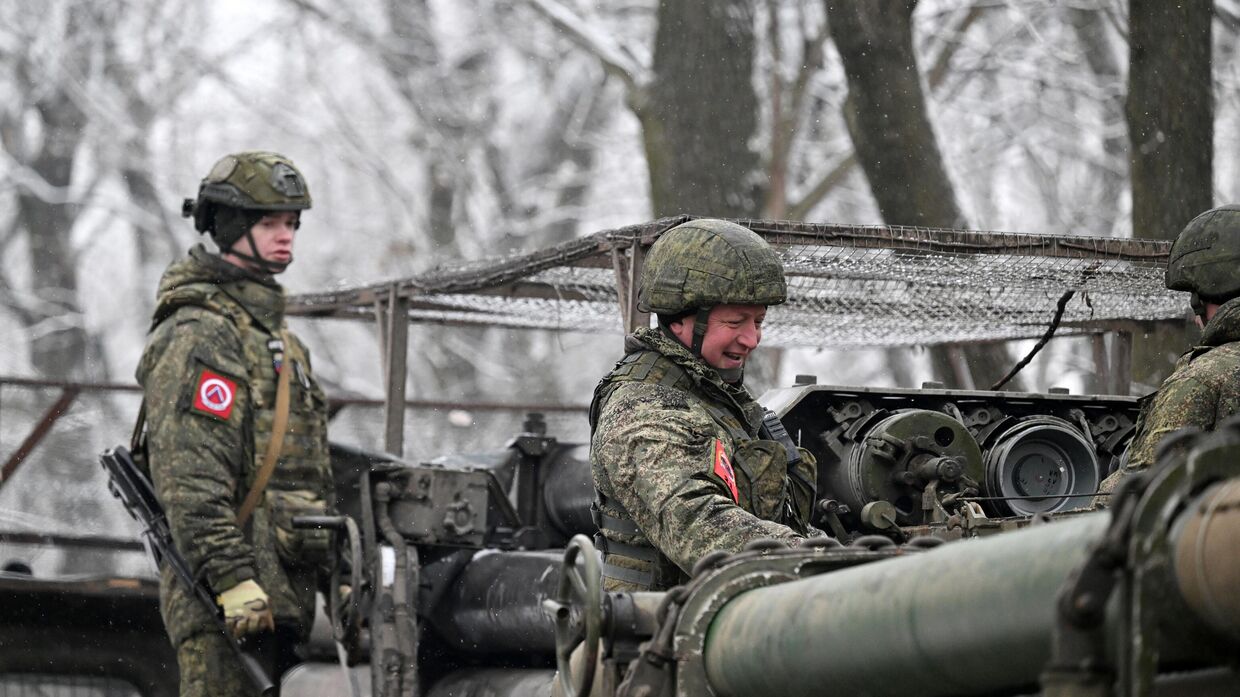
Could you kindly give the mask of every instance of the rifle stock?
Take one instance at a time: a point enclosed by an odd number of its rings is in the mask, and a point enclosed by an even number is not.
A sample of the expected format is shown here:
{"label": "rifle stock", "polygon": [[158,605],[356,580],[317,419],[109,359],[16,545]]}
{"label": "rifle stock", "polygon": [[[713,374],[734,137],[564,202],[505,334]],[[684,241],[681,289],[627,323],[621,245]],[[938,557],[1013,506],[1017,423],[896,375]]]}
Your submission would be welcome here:
{"label": "rifle stock", "polygon": [[109,490],[120,500],[132,517],[144,526],[143,541],[157,566],[167,565],[179,580],[208,611],[255,688],[265,697],[274,693],[274,685],[255,656],[247,651],[232,634],[220,612],[210,589],[196,580],[188,564],[175,547],[164,511],[155,495],[153,485],[148,475],[138,466],[129,450],[121,445],[101,453],[100,460],[109,478]]}

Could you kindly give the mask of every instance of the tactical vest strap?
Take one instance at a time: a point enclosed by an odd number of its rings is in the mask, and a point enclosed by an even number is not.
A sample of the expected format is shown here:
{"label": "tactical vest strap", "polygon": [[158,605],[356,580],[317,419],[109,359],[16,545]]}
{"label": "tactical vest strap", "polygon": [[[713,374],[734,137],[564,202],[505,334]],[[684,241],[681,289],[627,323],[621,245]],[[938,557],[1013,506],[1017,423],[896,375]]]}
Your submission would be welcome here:
{"label": "tactical vest strap", "polygon": [[753,439],[751,435],[746,429],[744,425],[730,409],[712,400],[697,398],[698,403],[708,412],[716,423],[726,429],[734,441],[738,443]]}
{"label": "tactical vest strap", "polygon": [[637,545],[629,544],[610,539],[598,533],[595,540],[596,548],[605,555],[618,555],[653,564],[659,561],[660,553],[652,547],[644,545]]}
{"label": "tactical vest strap", "polygon": [[590,511],[592,520],[599,529],[628,534],[640,535],[641,531],[633,521],[627,519],[611,516],[601,511],[597,502],[592,502],[590,506]]}
{"label": "tactical vest strap", "polygon": [[[600,509],[600,503],[606,502],[606,498],[601,492],[597,492],[600,501],[592,502],[590,507],[591,517],[600,530],[594,537],[595,547],[603,554],[602,576],[619,581],[640,585],[646,588],[655,588],[656,572],[662,556],[657,549],[647,544],[634,544],[622,542],[606,537],[602,531],[642,536],[641,530],[631,519],[612,516],[605,513]],[[650,564],[651,568],[646,572],[616,565],[608,560],[615,557],[623,557]],[[609,504],[623,510],[616,501]]]}

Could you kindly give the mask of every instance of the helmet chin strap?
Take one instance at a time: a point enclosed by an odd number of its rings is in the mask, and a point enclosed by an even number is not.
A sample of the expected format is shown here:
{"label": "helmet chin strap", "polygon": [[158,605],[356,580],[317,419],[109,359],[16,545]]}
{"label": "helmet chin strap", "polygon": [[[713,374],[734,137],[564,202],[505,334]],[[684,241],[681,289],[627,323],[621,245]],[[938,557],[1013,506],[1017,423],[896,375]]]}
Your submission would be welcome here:
{"label": "helmet chin strap", "polygon": [[706,332],[708,328],[709,317],[712,309],[708,307],[706,308],[699,308],[695,316],[693,332],[693,340],[690,349],[693,354],[698,357],[702,357],[702,349]]}
{"label": "helmet chin strap", "polygon": [[1197,292],[1193,292],[1190,297],[1190,305],[1195,315],[1201,318],[1203,324],[1206,320],[1206,302]]}
{"label": "helmet chin strap", "polygon": [[[711,308],[698,308],[695,316],[692,345],[689,347],[693,355],[706,362],[702,354],[704,340],[708,327]],[[712,366],[725,382],[739,384],[743,379],[743,367],[724,369]]]}
{"label": "helmet chin strap", "polygon": [[275,275],[281,273],[287,269],[287,268],[292,261],[291,257],[288,262],[273,262],[262,257],[258,252],[258,248],[256,243],[249,228],[247,228],[244,234],[244,238],[249,241],[250,247],[255,253],[252,255],[236,250],[236,242],[226,253],[236,256],[249,262],[257,266],[259,270],[270,275]]}

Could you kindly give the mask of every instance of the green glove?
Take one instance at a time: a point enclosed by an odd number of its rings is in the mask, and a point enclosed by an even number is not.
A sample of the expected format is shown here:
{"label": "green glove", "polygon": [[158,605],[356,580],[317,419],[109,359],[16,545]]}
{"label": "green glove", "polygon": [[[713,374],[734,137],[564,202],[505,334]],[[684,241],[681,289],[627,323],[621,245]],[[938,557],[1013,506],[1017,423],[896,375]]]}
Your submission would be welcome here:
{"label": "green glove", "polygon": [[225,620],[234,637],[238,638],[265,630],[274,632],[274,621],[267,594],[254,580],[250,579],[241,582],[217,596],[217,603],[223,608]]}

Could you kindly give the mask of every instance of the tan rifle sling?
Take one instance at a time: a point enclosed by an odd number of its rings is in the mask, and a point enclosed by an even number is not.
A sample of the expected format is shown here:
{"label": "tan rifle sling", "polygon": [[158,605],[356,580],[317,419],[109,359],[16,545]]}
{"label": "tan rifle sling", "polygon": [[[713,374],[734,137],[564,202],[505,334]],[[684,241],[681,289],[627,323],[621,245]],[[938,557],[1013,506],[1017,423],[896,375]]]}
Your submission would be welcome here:
{"label": "tan rifle sling", "polygon": [[[254,482],[237,513],[237,525],[243,528],[263,495],[280,455],[287,430],[290,405],[290,379],[289,375],[293,370],[286,358],[281,368],[277,384],[275,411],[271,435],[261,467],[257,474]],[[289,346],[287,335],[281,331],[281,339],[285,347]]]}

